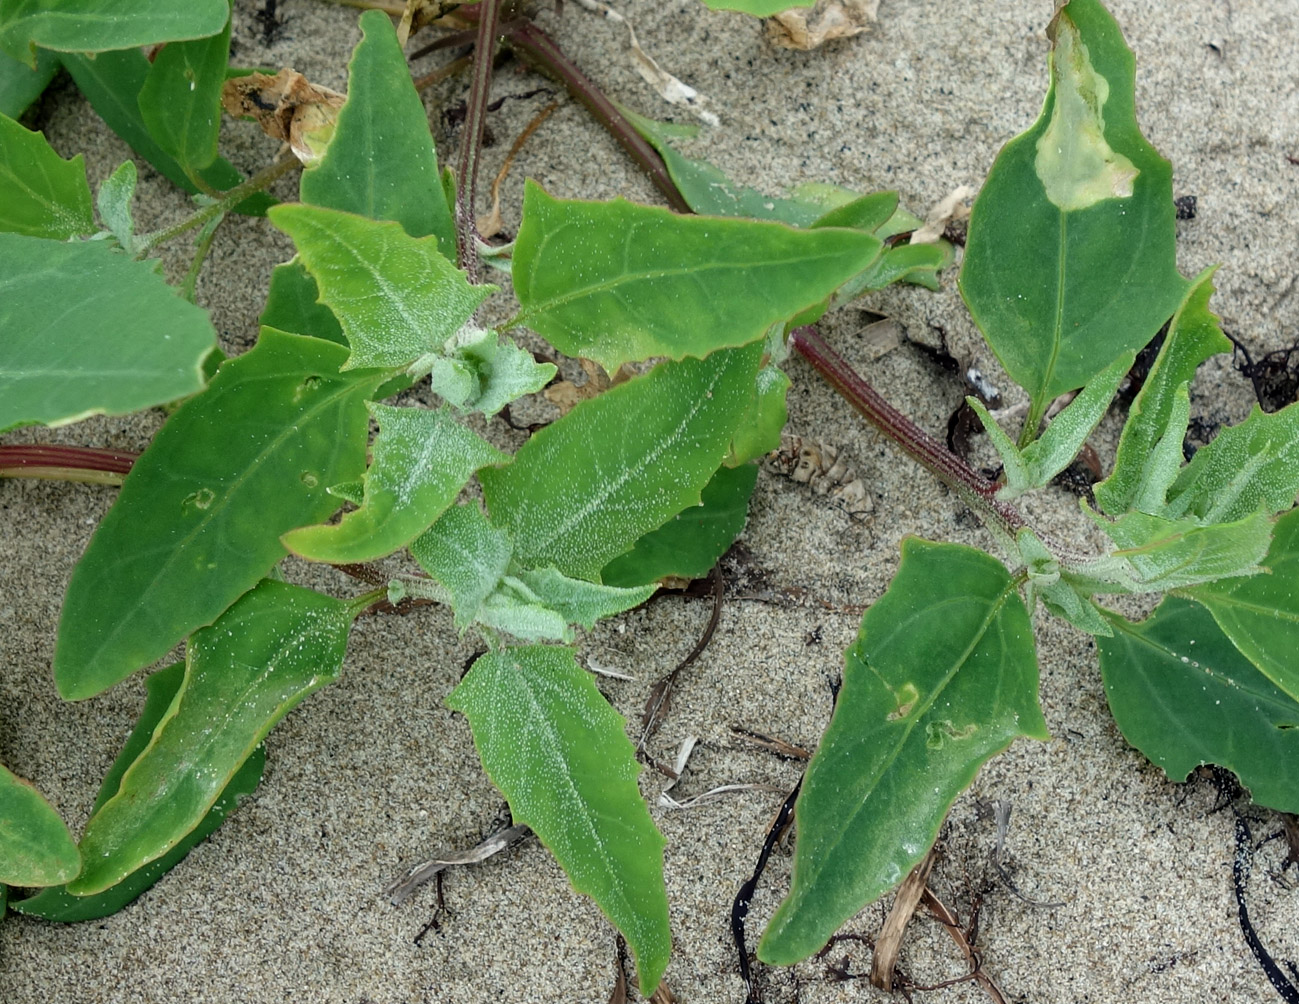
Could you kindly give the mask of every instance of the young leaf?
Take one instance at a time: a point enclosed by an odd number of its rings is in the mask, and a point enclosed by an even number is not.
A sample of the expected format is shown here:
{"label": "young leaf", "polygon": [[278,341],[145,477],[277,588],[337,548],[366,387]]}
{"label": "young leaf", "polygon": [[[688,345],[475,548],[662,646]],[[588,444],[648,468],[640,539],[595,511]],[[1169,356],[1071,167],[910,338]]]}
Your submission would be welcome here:
{"label": "young leaf", "polygon": [[[458,410],[480,411],[490,418],[518,397],[541,390],[555,375],[557,367],[551,363],[538,364],[532,354],[496,331],[466,326],[448,341],[443,354],[431,353],[431,389]],[[413,372],[420,371],[418,362]]]}
{"label": "young leaf", "polygon": [[1299,552],[1299,510],[1291,510],[1276,522],[1270,547],[1262,561],[1269,574],[1222,579],[1205,583],[1189,591],[1189,595],[1206,607],[1233,644],[1273,683],[1295,700],[1299,702],[1299,669],[1294,654],[1299,651]]}
{"label": "young leaf", "polygon": [[615,615],[645,602],[657,589],[657,584],[641,585],[626,588],[603,585],[566,577],[551,567],[532,570],[519,570],[515,577],[521,582],[546,606],[560,614],[566,624],[578,624],[590,630],[598,620]]}
{"label": "young leaf", "polygon": [[30,66],[34,65],[36,47],[65,52],[99,52],[209,36],[220,32],[229,14],[227,0],[188,0],[184,3],[160,3],[156,0],[12,0],[0,7],[0,50]]}
{"label": "young leaf", "polygon": [[155,56],[138,95],[141,118],[150,135],[164,151],[188,172],[196,172],[208,167],[216,159],[221,112],[221,93],[230,46],[230,24],[229,19],[218,33],[191,41],[173,42],[162,47]]}
{"label": "young leaf", "polygon": [[756,344],[743,349],[718,351],[706,359],[661,364],[648,374],[608,390],[532,436],[506,468],[482,470],[480,476],[492,521],[512,532],[517,560],[530,567],[552,565],[567,576],[593,579],[610,560],[633,546],[637,539],[700,500],[700,492],[724,459],[755,378],[762,347]]}
{"label": "young leaf", "polygon": [[260,325],[291,333],[321,338],[346,346],[347,340],[333,312],[319,300],[319,288],[300,260],[296,257],[289,262],[276,265],[272,271],[267,300],[259,319]]}
{"label": "young leaf", "polygon": [[6,194],[0,205],[0,231],[61,240],[94,232],[95,227],[83,156],[79,154],[70,160],[63,160],[49,145],[41,133],[29,131],[7,116],[0,113],[0,183]]}
{"label": "young leaf", "polygon": [[87,824],[80,847],[87,864],[67,890],[81,897],[101,892],[168,852],[200,824],[235,774],[278,720],[303,698],[335,678],[344,656],[351,617],[344,603],[303,588],[266,579],[232,606],[214,625],[193,635],[187,651],[185,681],[149,744],[124,774],[117,792],[98,809]]}
{"label": "young leaf", "polygon": [[1231,522],[1261,509],[1274,513],[1291,509],[1299,492],[1299,402],[1272,414],[1263,413],[1256,404],[1249,417],[1242,423],[1224,429],[1183,468],[1169,492],[1169,499],[1164,514],[1174,518],[1188,514],[1206,523]]}
{"label": "young leaf", "polygon": [[1112,638],[1099,638],[1100,663],[1108,702],[1124,738],[1178,783],[1201,764],[1216,764],[1234,772],[1258,804],[1288,812],[1299,810],[1299,703],[1259,673],[1222,632],[1208,613],[1188,601],[1169,597],[1142,623],[1133,623],[1115,614],[1108,615],[1115,630]]}
{"label": "young leaf", "polygon": [[398,222],[410,237],[436,236],[438,250],[453,263],[456,259],[453,223],[441,187],[436,155],[424,107],[413,85],[410,71],[390,19],[381,11],[366,11],[359,20],[363,36],[349,64],[348,99],[339,113],[334,135],[320,163],[303,172],[300,190],[303,203],[355,213],[372,219]]}
{"label": "young leaf", "polygon": [[866,613],[856,644],[848,650],[843,682],[832,720],[806,773],[796,809],[797,835],[791,892],[772,918],[758,950],[760,959],[788,965],[814,954],[844,921],[899,882],[928,851],[951,804],[989,757],[1005,749],[1016,737],[1048,738],[1037,696],[1038,678],[1030,619],[1007,570],[992,557],[969,547],[905,539],[901,567],[887,591]]}
{"label": "young leaf", "polygon": [[[1114,517],[1134,507],[1154,514],[1163,510],[1164,496],[1182,462],[1181,447],[1187,420],[1178,404],[1178,392],[1191,382],[1199,365],[1213,355],[1231,351],[1231,344],[1220,330],[1218,319],[1207,307],[1213,291],[1213,268],[1205,270],[1193,281],[1172,320],[1164,342],[1139,394],[1132,404],[1122,432],[1113,471],[1107,479],[1094,487],[1095,496],[1103,511]],[[1177,450],[1159,449],[1165,441]]]}
{"label": "young leaf", "polygon": [[117,501],[98,528],[73,575],[65,598],[53,666],[59,691],[68,700],[91,696],[158,658],[190,632],[209,624],[286,554],[279,537],[289,529],[326,518],[339,504],[326,487],[362,476],[368,427],[364,400],[383,376],[372,371],[346,375],[337,373],[346,351],[331,343],[264,329],[254,350],[225,363],[203,393],[188,400],[171,417],[129,473]]}
{"label": "young leaf", "polygon": [[864,230],[882,238],[892,234],[879,232],[899,213],[899,199],[897,191],[884,191],[863,195],[831,210],[818,217],[809,225],[814,228],[827,227],[845,227]]}
{"label": "young leaf", "polygon": [[[199,190],[180,163],[162,149],[149,133],[140,111],[138,97],[152,67],[144,53],[135,47],[116,51],[103,52],[93,57],[69,54],[63,56],[62,61],[80,90],[107,125],[134,150],[174,184],[186,191],[196,194]],[[228,190],[246,179],[226,159],[218,157],[212,164],[196,173],[211,189]],[[235,211],[251,215],[262,215],[275,201],[262,191],[247,198],[235,207]],[[226,0],[215,0],[222,8]]]}
{"label": "young leaf", "polygon": [[1053,43],[1051,84],[1041,118],[1001,151],[974,206],[959,286],[972,315],[1012,379],[1024,386],[1031,396],[1030,427],[1034,427],[1051,399],[1088,382],[1122,352],[1139,350],[1174,312],[1187,287],[1175,268],[1171,166],[1143,139],[1134,116],[1134,60],[1118,28],[1098,0],[1074,0],[1058,12],[1047,31]]}
{"label": "young leaf", "polygon": [[0,50],[0,114],[16,119],[43,93],[59,69],[61,59],[54,52],[42,49],[37,51],[35,69]]}
{"label": "young leaf", "polygon": [[878,256],[882,243],[872,235],[843,229],[798,230],[776,223],[677,215],[665,209],[635,205],[619,199],[606,203],[555,200],[530,181],[525,192],[523,222],[515,245],[513,278],[522,309],[517,318],[568,355],[592,358],[611,372],[624,362],[662,355],[675,359],[701,357],[718,348],[743,345],[762,337],[771,326],[819,303]]}
{"label": "young leaf", "polygon": [[338,524],[301,527],[284,534],[281,542],[291,551],[310,560],[341,564],[365,562],[390,554],[414,540],[450,505],[476,469],[488,464],[508,462],[509,458],[458,422],[446,411],[417,408],[398,408],[370,402],[369,410],[380,426],[373,448],[373,459],[364,476],[364,500],[360,508],[347,513]]}
{"label": "young leaf", "polygon": [[137,181],[137,170],[133,161],[127,160],[118,166],[111,175],[102,182],[96,196],[96,206],[103,224],[117,241],[119,245],[128,255],[135,257],[137,253],[132,205]]}
{"label": "young leaf", "polygon": [[493,527],[475,504],[453,506],[431,527],[410,545],[411,553],[422,568],[450,592],[456,625],[462,632],[477,619],[483,603],[496,588],[509,567],[512,554],[512,544],[508,531]]}
{"label": "young leaf", "polygon": [[[92,896],[74,896],[63,886],[50,887],[33,896],[10,904],[17,913],[65,923],[97,919],[117,912],[147,890],[184,858],[192,848],[216,830],[242,797],[252,793],[260,781],[265,763],[265,749],[260,744],[233,776],[200,824],[165,855],[143,866],[103,892]],[[145,706],[137,723],[103,781],[91,813],[97,812],[118,790],[123,775],[150,743],[154,731],[170,707],[184,677],[184,663],[176,663],[152,674],[146,682],[147,693]]]}
{"label": "young leaf", "polygon": [[1135,356],[1133,352],[1125,352],[1089,381],[1083,389],[1055,418],[1040,437],[1027,445],[1022,451],[1007,437],[981,402],[971,397],[966,400],[977,414],[1002,458],[1007,482],[998,493],[999,498],[1012,499],[1045,485],[1071,463],[1106,412],[1118,386],[1131,368]]}
{"label": "young leaf", "polygon": [[0,431],[24,424],[62,425],[96,414],[125,414],[194,393],[203,387],[202,362],[215,345],[215,332],[205,311],[181,299],[148,262],[135,261],[102,242],[59,242],[14,234],[0,234],[0,328],[6,335],[0,342]]}
{"label": "young leaf", "polygon": [[1113,556],[1127,563],[1134,576],[1134,582],[1114,591],[1165,591],[1232,576],[1252,575],[1260,571],[1259,564],[1267,553],[1272,533],[1272,524],[1266,513],[1254,513],[1234,522],[1205,525],[1190,517],[1174,520],[1132,511],[1112,523],[1097,515],[1096,522],[1120,548]]}
{"label": "young leaf", "polygon": [[578,891],[591,896],[624,936],[636,957],[641,993],[648,997],[657,985],[671,952],[667,902],[662,873],[663,838],[654,826],[635,782],[639,769],[621,717],[609,706],[588,675],[577,666],[570,648],[533,646],[508,648],[482,656],[447,699],[448,706],[467,715],[485,771],[508,800],[514,822],[528,825],[557,859]]}
{"label": "young leaf", "polygon": [[601,570],[600,578],[606,585],[629,586],[657,582],[669,577],[691,579],[704,577],[743,529],[747,516],[748,504],[756,483],[758,468],[754,463],[733,468],[721,467],[701,491],[701,505],[687,508],[656,529],[641,537],[631,550],[615,558]]}
{"label": "young leaf", "polygon": [[17,886],[47,886],[60,884],[74,877],[81,867],[81,857],[63,819],[32,785],[0,765],[0,883]]}
{"label": "young leaf", "polygon": [[320,287],[321,300],[335,313],[353,350],[344,368],[371,367],[404,367],[430,351],[439,348],[469,320],[477,308],[496,288],[488,285],[470,286],[465,275],[439,253],[436,237],[411,238],[398,223],[371,220],[354,214],[298,204],[277,206],[269,213],[272,223],[293,238],[301,259]]}

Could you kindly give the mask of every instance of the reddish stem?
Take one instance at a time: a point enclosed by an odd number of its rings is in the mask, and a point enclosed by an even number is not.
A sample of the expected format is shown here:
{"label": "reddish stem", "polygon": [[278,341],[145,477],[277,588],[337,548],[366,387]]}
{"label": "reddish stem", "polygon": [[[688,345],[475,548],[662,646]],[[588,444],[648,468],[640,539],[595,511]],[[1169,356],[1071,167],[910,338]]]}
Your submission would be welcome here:
{"label": "reddish stem", "polygon": [[72,446],[35,444],[29,445],[0,445],[0,477],[22,477],[56,479],[104,484],[120,484],[130,470],[138,454],[120,451]]}

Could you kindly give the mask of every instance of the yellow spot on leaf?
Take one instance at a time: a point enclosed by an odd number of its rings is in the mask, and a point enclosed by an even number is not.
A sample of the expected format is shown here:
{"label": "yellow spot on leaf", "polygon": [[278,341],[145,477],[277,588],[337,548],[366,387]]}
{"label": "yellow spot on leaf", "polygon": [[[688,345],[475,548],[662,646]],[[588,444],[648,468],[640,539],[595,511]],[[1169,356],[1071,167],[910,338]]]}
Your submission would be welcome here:
{"label": "yellow spot on leaf", "polygon": [[1131,197],[1133,182],[1139,172],[1128,158],[1113,150],[1105,140],[1103,110],[1109,94],[1109,82],[1092,67],[1086,45],[1081,40],[1076,25],[1062,12],[1052,24],[1055,101],[1050,123],[1038,142],[1035,169],[1045,188],[1048,199],[1063,211],[1070,212],[1087,208],[1104,199]]}

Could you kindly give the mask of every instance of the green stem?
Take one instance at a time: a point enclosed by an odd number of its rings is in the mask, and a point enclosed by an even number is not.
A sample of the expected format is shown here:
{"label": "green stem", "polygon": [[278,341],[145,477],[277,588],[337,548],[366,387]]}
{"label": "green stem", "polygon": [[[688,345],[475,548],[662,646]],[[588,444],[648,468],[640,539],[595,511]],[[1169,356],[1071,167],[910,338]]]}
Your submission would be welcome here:
{"label": "green stem", "polygon": [[221,222],[225,219],[225,215],[221,214],[211,220],[201,233],[195,248],[195,253],[188,271],[180,287],[181,294],[191,303],[195,302],[195,294],[196,284],[203,264],[211,248],[215,234]]}
{"label": "green stem", "polygon": [[219,215],[223,214],[251,195],[263,190],[293,169],[301,166],[297,158],[289,155],[261,170],[245,181],[224,193],[219,200],[200,209],[185,219],[171,226],[139,238],[140,250],[137,257],[143,258],[155,247],[205,223]]}
{"label": "green stem", "polygon": [[378,603],[386,601],[388,592],[386,587],[380,587],[359,595],[347,603],[349,617],[353,619],[359,616],[368,608]]}

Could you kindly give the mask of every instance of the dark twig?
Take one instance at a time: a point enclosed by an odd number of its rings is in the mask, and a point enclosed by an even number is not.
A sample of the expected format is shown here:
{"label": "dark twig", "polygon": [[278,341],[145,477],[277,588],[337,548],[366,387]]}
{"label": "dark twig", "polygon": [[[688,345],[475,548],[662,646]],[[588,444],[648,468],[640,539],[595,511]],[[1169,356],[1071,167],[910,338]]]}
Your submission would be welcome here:
{"label": "dark twig", "polygon": [[1252,866],[1252,836],[1248,822],[1242,813],[1235,811],[1235,833],[1236,849],[1232,867],[1234,891],[1238,906],[1238,920],[1246,942],[1268,980],[1286,1004],[1299,1004],[1299,985],[1289,979],[1265,948],[1250,920],[1246,900],[1246,892]]}
{"label": "dark twig", "polygon": [[718,625],[725,588],[725,580],[717,565],[708,574],[713,583],[714,602],[709,621],[703,633],[690,653],[652,687],[644,708],[641,720],[642,734],[637,745],[638,752],[644,750],[645,744],[658,726],[669,705],[673,685],[679,673],[693,663],[709,645]]}
{"label": "dark twig", "polygon": [[[962,980],[976,979],[996,1004],[1008,1004],[998,985],[982,971],[982,961],[966,929],[959,922],[955,916],[930,889],[926,888],[921,899],[946,930],[961,951],[970,967],[970,971]],[[915,989],[926,989],[918,986]]]}
{"label": "dark twig", "polygon": [[745,940],[745,921],[758,882],[767,865],[771,853],[789,824],[802,783],[801,777],[781,806],[775,818],[769,827],[757,862],[751,876],[742,884],[732,904],[730,924],[732,936],[738,955],[740,974],[746,985],[746,1004],[760,1004],[760,998],[754,983]]}

